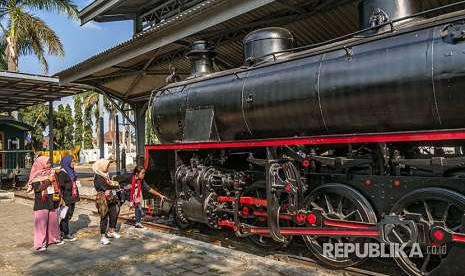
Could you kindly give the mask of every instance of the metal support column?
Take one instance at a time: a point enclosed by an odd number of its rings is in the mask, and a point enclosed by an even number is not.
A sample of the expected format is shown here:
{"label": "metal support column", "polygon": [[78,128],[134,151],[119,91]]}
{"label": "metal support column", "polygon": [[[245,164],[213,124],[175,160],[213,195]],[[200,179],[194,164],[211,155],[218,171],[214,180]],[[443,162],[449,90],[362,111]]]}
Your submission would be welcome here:
{"label": "metal support column", "polygon": [[120,154],[120,130],[119,117],[117,114],[115,117],[115,145],[116,165],[116,169],[117,175],[120,175],[121,171],[121,164],[120,159],[121,161]]}
{"label": "metal support column", "polygon": [[100,158],[104,158],[104,117],[103,119],[104,113],[104,96],[103,94],[99,94],[98,102],[99,116],[99,137],[98,137],[100,153]]}
{"label": "metal support column", "polygon": [[135,121],[136,129],[135,127],[136,145],[136,153],[137,165],[143,165],[144,163],[144,158],[145,136],[145,116],[147,109],[147,104],[142,104],[144,105],[135,105],[134,108]]}
{"label": "metal support column", "polygon": [[49,145],[50,161],[53,167],[54,160],[53,162],[54,144],[54,138],[53,134],[54,130],[53,119],[53,101],[50,101],[49,104],[48,120],[49,128],[49,135],[48,139],[49,141]]}

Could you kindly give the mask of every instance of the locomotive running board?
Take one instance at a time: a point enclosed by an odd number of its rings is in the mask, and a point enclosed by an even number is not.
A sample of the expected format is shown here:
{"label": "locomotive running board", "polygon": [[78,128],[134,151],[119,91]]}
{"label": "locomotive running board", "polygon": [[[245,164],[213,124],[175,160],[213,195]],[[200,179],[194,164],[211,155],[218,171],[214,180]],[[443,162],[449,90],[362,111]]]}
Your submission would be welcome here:
{"label": "locomotive running board", "polygon": [[286,138],[272,139],[248,140],[216,142],[203,142],[187,143],[167,144],[145,145],[145,166],[147,169],[149,158],[149,152],[156,150],[186,150],[209,149],[238,148],[280,147],[281,146],[306,145],[352,144],[366,143],[409,142],[443,141],[456,140],[465,140],[465,129],[457,129],[453,130],[424,131],[410,132],[404,132],[376,133],[349,135],[310,136],[308,137]]}

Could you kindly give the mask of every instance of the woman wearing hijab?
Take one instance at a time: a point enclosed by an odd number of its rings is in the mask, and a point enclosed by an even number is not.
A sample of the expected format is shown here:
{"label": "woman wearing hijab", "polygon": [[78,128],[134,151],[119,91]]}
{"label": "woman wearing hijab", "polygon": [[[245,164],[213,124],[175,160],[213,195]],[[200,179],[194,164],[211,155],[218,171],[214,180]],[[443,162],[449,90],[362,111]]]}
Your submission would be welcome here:
{"label": "woman wearing hijab", "polygon": [[92,167],[95,174],[94,181],[94,186],[97,192],[96,200],[96,204],[100,217],[100,222],[101,244],[106,245],[110,243],[109,238],[113,238],[117,239],[121,236],[114,230],[116,229],[118,213],[119,209],[114,196],[111,190],[120,187],[113,184],[108,174],[110,162],[109,160],[101,159],[96,161]]}
{"label": "woman wearing hijab", "polygon": [[34,163],[32,167],[28,183],[28,190],[32,190],[35,194],[33,211],[34,209],[34,247],[39,251],[45,251],[50,244],[63,244],[64,242],[60,239],[58,221],[58,208],[60,204],[60,188],[50,164],[49,157],[41,156]]}
{"label": "woman wearing hijab", "polygon": [[140,166],[136,166],[133,173],[131,180],[130,199],[130,206],[135,208],[135,228],[143,228],[141,223],[142,215],[142,207],[140,203],[142,202],[142,190],[143,190],[155,196],[160,197],[161,203],[168,198],[152,188],[144,181],[145,175],[145,171],[144,167]]}
{"label": "woman wearing hijab", "polygon": [[62,158],[61,163],[61,169],[57,175],[60,186],[62,193],[63,198],[65,203],[68,208],[65,218],[60,221],[60,225],[61,235],[65,241],[74,241],[77,239],[70,234],[69,229],[69,222],[73,215],[75,208],[75,204],[80,200],[79,196],[78,189],[76,182],[77,180],[77,176],[74,167],[73,156],[67,155]]}

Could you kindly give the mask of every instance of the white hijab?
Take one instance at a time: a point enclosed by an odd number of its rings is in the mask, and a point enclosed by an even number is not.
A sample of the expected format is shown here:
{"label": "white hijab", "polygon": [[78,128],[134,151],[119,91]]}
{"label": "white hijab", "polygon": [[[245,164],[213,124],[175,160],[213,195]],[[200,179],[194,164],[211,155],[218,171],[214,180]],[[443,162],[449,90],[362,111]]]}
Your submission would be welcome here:
{"label": "white hijab", "polygon": [[110,181],[110,178],[108,173],[108,169],[110,161],[105,159],[98,159],[92,166],[92,170],[93,170],[95,174],[99,175],[106,179],[108,181]]}

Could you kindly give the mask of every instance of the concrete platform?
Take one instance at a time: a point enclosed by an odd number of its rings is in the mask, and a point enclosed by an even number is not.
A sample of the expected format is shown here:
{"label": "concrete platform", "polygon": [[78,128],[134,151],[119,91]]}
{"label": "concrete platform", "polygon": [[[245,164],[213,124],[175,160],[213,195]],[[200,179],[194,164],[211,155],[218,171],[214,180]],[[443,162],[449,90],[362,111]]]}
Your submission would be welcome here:
{"label": "concrete platform", "polygon": [[0,204],[7,203],[9,203],[14,202],[15,198],[15,196],[13,192],[3,191],[5,190],[0,190]]}
{"label": "concrete platform", "polygon": [[203,276],[223,275],[240,276],[255,276],[304,275],[308,276],[317,275],[348,275],[347,272],[339,272],[318,268],[310,268],[306,266],[293,265],[198,241],[183,237],[146,230],[136,229],[130,226],[122,225],[120,231],[123,237],[118,240],[113,240],[111,245],[105,246],[99,245],[98,217],[93,216],[91,212],[78,208],[71,224],[71,231],[76,233],[78,240],[61,246],[53,245],[45,252],[38,253],[32,248],[33,232],[33,218],[32,207],[29,201],[18,198],[16,203],[3,204],[0,210],[0,264],[0,275],[32,275],[36,276],[47,275],[143,275],[172,276],[170,275]]}

